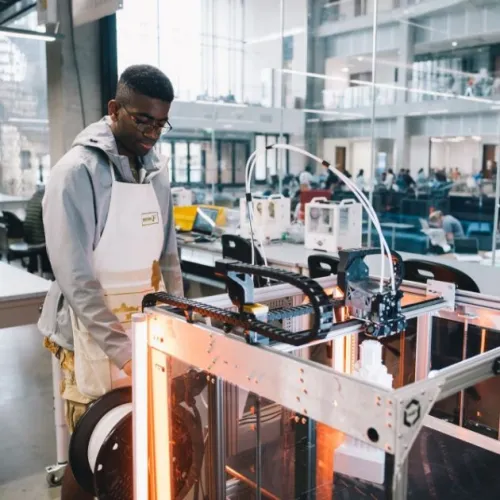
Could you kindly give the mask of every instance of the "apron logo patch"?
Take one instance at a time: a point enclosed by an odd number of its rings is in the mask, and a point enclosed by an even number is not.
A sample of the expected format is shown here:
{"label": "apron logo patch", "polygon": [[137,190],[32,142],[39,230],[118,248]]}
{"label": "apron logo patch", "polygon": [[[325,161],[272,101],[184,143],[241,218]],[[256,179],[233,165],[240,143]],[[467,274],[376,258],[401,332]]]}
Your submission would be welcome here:
{"label": "apron logo patch", "polygon": [[142,216],[142,226],[147,226],[157,224],[159,223],[159,217],[157,212],[152,212],[150,213],[143,213]]}

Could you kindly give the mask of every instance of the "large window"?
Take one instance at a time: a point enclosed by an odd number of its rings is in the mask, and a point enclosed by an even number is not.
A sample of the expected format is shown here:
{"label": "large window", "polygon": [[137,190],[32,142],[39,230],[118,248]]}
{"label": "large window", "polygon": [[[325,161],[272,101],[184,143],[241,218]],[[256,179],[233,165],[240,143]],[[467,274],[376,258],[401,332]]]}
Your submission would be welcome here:
{"label": "large window", "polygon": [[[37,40],[8,37],[0,33],[0,193],[30,197],[35,192],[36,184],[47,180],[50,166],[49,147],[45,42]],[[12,27],[31,30],[38,28],[36,12],[32,12],[8,25]]]}
{"label": "large window", "polygon": [[158,0],[126,1],[124,8],[117,13],[118,33],[118,63],[120,72],[130,64],[147,63],[159,66],[172,80],[178,99],[190,101],[208,101],[241,102],[243,98],[243,56],[244,52],[243,23],[243,2],[239,0],[186,0],[170,2],[163,2]]}
{"label": "large window", "polygon": [[[289,173],[289,153],[274,149],[266,150],[265,156],[260,154],[257,158],[257,161],[255,169],[255,180],[258,182],[265,182],[273,176],[281,174],[283,176]],[[280,139],[279,135],[271,134],[258,134],[255,138],[256,148],[258,151],[262,151],[268,146],[279,143]],[[286,134],[283,138],[283,143],[288,144],[289,142],[289,138]],[[283,173],[279,171],[280,162],[283,162]]]}
{"label": "large window", "polygon": [[171,182],[175,185],[191,185],[203,187],[211,184],[234,185],[243,185],[246,162],[250,152],[250,140],[215,139],[215,155],[212,151],[212,141],[206,140],[186,140],[174,138],[162,141],[159,147],[161,154],[169,157],[169,169]]}

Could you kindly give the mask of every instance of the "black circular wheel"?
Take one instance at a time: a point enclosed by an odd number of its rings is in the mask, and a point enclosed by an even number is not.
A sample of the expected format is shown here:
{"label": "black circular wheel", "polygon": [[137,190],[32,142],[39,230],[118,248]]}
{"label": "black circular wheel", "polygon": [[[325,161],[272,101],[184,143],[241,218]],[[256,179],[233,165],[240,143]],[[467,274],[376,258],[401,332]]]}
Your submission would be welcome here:
{"label": "black circular wheel", "polygon": [[132,414],[128,414],[121,419],[110,434],[106,438],[99,451],[96,462],[96,466],[94,476],[94,488],[96,493],[96,497],[100,500],[133,500],[133,461]]}
{"label": "black circular wheel", "polygon": [[79,420],[71,437],[69,449],[69,464],[76,480],[81,487],[89,493],[95,496],[94,479],[94,474],[90,467],[88,459],[88,448],[92,433],[99,422],[106,414],[114,408],[132,402],[132,394],[131,387],[123,387],[114,390],[106,394],[92,403],[89,407],[84,415]]}

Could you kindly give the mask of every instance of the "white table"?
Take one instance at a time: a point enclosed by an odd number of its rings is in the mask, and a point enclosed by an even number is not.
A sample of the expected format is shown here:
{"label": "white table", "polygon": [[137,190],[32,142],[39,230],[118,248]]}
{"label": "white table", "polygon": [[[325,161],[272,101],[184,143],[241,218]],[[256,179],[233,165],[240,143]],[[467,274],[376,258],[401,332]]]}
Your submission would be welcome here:
{"label": "white table", "polygon": [[[495,296],[500,296],[500,268],[493,268],[469,262],[459,262],[450,255],[444,256],[423,255],[403,252],[399,252],[403,260],[416,259],[440,263],[461,270],[470,276],[476,283],[483,294]],[[269,265],[282,269],[301,274],[308,274],[308,256],[323,253],[307,249],[302,245],[282,242],[265,246],[265,252]],[[216,261],[222,258],[222,247],[220,241],[208,243],[184,243],[180,244],[182,260],[213,267]],[[370,268],[371,274],[375,276],[380,275],[380,255],[367,256],[366,261]],[[336,256],[338,254],[330,254]]]}
{"label": "white table", "polygon": [[[44,299],[51,285],[50,281],[8,264],[0,261],[0,329],[37,323]],[[52,361],[53,391],[54,399],[57,455],[57,464],[46,467],[47,480],[56,486],[62,479],[68,458],[68,450],[69,436],[64,417],[64,405],[60,393],[61,372],[58,360],[51,355]]]}
{"label": "white table", "polygon": [[18,196],[9,195],[0,193],[0,212],[3,210],[10,210],[8,211],[16,210],[25,209],[29,200],[29,198]]}
{"label": "white table", "polygon": [[40,309],[50,286],[50,281],[29,273],[21,269],[8,264],[4,262],[0,262],[0,328],[19,326],[36,323],[40,315]]}

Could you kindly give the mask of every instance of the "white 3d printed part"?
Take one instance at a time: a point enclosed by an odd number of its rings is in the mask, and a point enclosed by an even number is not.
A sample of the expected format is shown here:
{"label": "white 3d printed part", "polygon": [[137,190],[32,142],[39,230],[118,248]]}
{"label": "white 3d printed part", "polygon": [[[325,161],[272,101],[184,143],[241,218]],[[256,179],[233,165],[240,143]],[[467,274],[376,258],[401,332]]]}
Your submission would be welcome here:
{"label": "white 3d printed part", "polygon": [[[384,484],[385,455],[384,451],[347,436],[344,443],[334,451],[334,471],[356,478],[378,484]],[[366,380],[385,388],[392,388],[393,379],[382,362],[382,346],[377,340],[367,340],[360,345],[360,359],[356,365],[353,376]]]}

